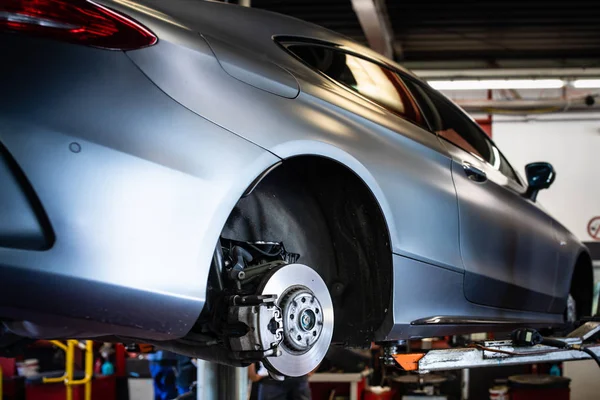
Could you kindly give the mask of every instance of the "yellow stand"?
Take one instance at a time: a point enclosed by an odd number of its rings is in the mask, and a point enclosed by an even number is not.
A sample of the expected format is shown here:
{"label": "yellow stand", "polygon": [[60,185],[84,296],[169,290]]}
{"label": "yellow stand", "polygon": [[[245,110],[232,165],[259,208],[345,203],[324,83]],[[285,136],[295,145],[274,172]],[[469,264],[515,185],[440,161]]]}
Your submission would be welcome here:
{"label": "yellow stand", "polygon": [[[64,382],[66,389],[66,400],[73,400],[73,386],[78,385],[85,385],[85,400],[91,400],[91,388],[93,373],[93,341],[88,340],[84,343],[76,340],[68,340],[66,345],[60,341],[52,340],[51,343],[65,351],[66,357],[65,372],[61,377],[53,378],[43,378],[43,383],[53,383]],[[76,346],[85,351],[85,377],[80,380],[74,380],[74,355]]]}

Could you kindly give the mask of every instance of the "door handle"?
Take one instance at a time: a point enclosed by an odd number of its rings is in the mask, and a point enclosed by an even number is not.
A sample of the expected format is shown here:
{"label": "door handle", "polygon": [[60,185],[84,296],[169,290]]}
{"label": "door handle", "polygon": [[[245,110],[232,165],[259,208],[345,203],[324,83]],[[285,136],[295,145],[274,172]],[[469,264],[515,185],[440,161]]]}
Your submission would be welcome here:
{"label": "door handle", "polygon": [[486,173],[482,170],[472,165],[471,163],[467,162],[463,162],[463,168],[466,175],[469,179],[475,182],[481,183],[486,181],[487,177]]}

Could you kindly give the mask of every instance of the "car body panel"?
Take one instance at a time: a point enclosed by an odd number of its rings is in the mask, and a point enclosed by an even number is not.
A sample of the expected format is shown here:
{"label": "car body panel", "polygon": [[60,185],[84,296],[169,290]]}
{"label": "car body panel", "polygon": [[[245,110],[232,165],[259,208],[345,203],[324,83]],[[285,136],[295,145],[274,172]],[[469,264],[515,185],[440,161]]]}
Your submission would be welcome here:
{"label": "car body panel", "polygon": [[2,185],[3,196],[0,197],[0,239],[0,247],[8,247],[33,250],[45,250],[52,246],[54,237],[45,215],[40,209],[38,200],[31,192],[31,187],[14,161],[5,148],[0,143],[0,181]]}
{"label": "car body panel", "polygon": [[[0,40],[8,46],[3,55],[20,63],[2,63],[0,81],[6,95],[0,97],[0,140],[27,177],[44,208],[56,235],[56,241],[49,250],[39,252],[0,247],[0,293],[13,293],[15,282],[30,282],[28,290],[41,296],[15,296],[10,307],[28,309],[50,289],[57,294],[52,302],[42,301],[36,306],[42,313],[59,312],[74,318],[104,321],[115,326],[144,327],[150,336],[183,336],[195,322],[204,304],[208,271],[217,238],[231,209],[252,180],[280,159],[268,152],[200,117],[170,99],[148,80],[122,52],[111,52],[38,39],[5,34]],[[145,309],[151,298],[161,299],[153,310]],[[237,155],[223,163],[223,155],[231,152]],[[89,304],[79,297],[86,292],[91,295]],[[36,286],[50,280],[56,283],[43,288]],[[81,151],[75,153],[69,148],[75,142]],[[93,282],[106,290],[92,290]],[[4,276],[21,277],[14,282]]]}
{"label": "car body panel", "polygon": [[[376,339],[381,341],[402,338],[413,338],[439,336],[481,331],[486,331],[498,322],[515,321],[527,326],[552,326],[562,323],[562,314],[537,313],[484,306],[465,301],[463,287],[464,274],[459,272],[442,268],[413,259],[394,255],[394,283],[393,314],[389,314],[387,320],[377,334]],[[446,323],[439,317],[454,317],[456,324]],[[426,324],[417,322],[425,318],[431,318],[434,323]],[[478,323],[466,324],[462,322],[470,319]],[[418,299],[419,306],[415,308],[413,299]],[[427,311],[431,314],[424,315]]]}
{"label": "car body panel", "polygon": [[[548,306],[553,302],[557,263],[557,253],[558,245],[550,217],[512,188],[510,180],[501,173],[476,157],[455,146],[447,144],[453,155],[453,176],[459,201],[461,252],[465,268],[465,295],[470,301],[496,307],[518,308],[525,307],[532,311],[549,312]],[[463,165],[465,161],[486,172],[487,178],[486,182],[475,182],[466,175]]]}
{"label": "car body panel", "polygon": [[555,283],[555,299],[551,309],[558,310],[565,310],[567,305],[568,298],[571,288],[573,269],[580,257],[588,253],[587,249],[575,235],[566,228],[559,222],[553,219],[553,225],[557,242],[559,243],[558,256]]}
{"label": "car body panel", "polygon": [[[342,159],[351,160],[349,167],[365,181],[373,182],[369,185],[381,205],[395,204],[394,208],[382,207],[388,214],[386,219],[397,227],[401,221],[401,231],[390,229],[393,251],[413,257],[420,257],[448,268],[463,269],[458,250],[458,219],[455,194],[452,182],[449,158],[443,154],[444,149],[435,135],[353,94],[333,83],[325,85],[317,79],[302,80],[302,92],[295,100],[285,100],[232,78],[224,72],[204,44],[200,43],[193,50],[166,40],[150,48],[128,52],[128,55],[153,82],[173,98],[195,112],[283,158],[315,153],[346,163]],[[179,80],[175,73],[183,64],[188,71],[193,70],[186,81]],[[292,63],[306,74],[307,67],[292,58]],[[328,144],[331,151],[323,150]],[[213,96],[218,91],[221,96]]]}
{"label": "car body panel", "polygon": [[231,45],[216,38],[206,38],[218,61],[222,68],[231,76],[243,82],[268,92],[274,94],[287,98],[295,98],[299,93],[299,88],[298,83],[293,75],[270,61],[261,59],[239,47]]}

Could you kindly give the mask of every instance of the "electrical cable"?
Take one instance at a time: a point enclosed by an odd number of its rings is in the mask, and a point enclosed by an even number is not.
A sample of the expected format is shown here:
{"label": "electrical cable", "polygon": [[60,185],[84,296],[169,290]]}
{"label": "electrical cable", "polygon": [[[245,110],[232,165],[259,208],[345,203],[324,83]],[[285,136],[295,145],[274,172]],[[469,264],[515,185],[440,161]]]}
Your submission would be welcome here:
{"label": "electrical cable", "polygon": [[600,368],[600,359],[597,354],[587,347],[582,347],[576,348],[578,347],[573,347],[573,348],[581,351],[584,352],[590,356],[597,364]]}
{"label": "electrical cable", "polygon": [[[600,368],[600,358],[591,349],[580,344],[572,344],[572,345],[561,340],[551,338],[543,337],[537,330],[533,329],[521,328],[523,329],[518,329],[512,332],[511,337],[514,344],[521,346],[534,346],[540,344],[559,349],[578,350],[584,352],[590,356],[597,364]],[[547,351],[533,352],[529,354],[544,354],[547,352],[559,351],[557,350],[549,350]],[[496,351],[507,354],[516,355],[520,354],[504,351]],[[494,351],[494,349],[488,349],[485,350]]]}
{"label": "electrical cable", "polygon": [[276,252],[272,253],[265,251],[261,249],[257,246],[251,243],[247,242],[245,243],[252,248],[254,250],[265,256],[270,257],[275,257],[281,255],[282,251],[282,248],[279,243],[275,244],[268,244],[272,246],[272,248],[276,248],[279,247],[279,248]]}

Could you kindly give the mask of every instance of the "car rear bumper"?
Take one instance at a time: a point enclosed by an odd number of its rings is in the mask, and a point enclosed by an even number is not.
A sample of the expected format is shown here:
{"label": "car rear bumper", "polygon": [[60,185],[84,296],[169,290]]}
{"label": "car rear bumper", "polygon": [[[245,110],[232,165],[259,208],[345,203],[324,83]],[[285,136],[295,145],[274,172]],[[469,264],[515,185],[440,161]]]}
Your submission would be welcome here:
{"label": "car rear bumper", "polygon": [[50,248],[54,240],[54,236],[45,214],[39,203],[38,199],[21,170],[4,147],[0,145],[0,179],[2,190],[0,190],[0,247],[14,248],[28,250],[44,250]]}
{"label": "car rear bumper", "polygon": [[209,267],[216,240],[231,210],[246,188],[260,173],[280,159],[188,110],[167,96],[143,75],[125,54],[39,39],[0,34],[5,59],[18,61],[0,64],[0,149],[0,206],[5,206],[0,214],[0,317],[69,326],[72,338],[76,333],[113,334],[160,340],[184,336],[195,322],[204,304]]}
{"label": "car rear bumper", "polygon": [[[75,330],[125,334],[139,336],[132,328],[138,327],[155,339],[163,339],[170,335],[181,336],[193,325],[204,304],[204,284],[208,266],[200,263],[198,257],[206,224],[205,213],[196,209],[194,198],[199,205],[208,188],[206,182],[197,182],[193,177],[112,149],[73,137],[24,124],[13,124],[0,118],[0,141],[10,153],[24,178],[19,184],[14,172],[2,174],[0,184],[3,188],[0,201],[11,208],[2,214],[3,232],[0,255],[0,315],[13,319],[28,318],[37,322],[41,316],[53,315],[78,320],[108,323],[112,327],[102,330],[68,322]],[[80,150],[76,153],[71,150],[75,142]],[[33,204],[39,205],[36,212]]]}

